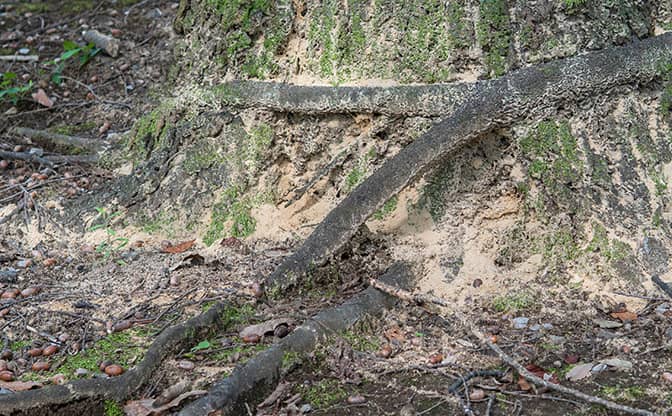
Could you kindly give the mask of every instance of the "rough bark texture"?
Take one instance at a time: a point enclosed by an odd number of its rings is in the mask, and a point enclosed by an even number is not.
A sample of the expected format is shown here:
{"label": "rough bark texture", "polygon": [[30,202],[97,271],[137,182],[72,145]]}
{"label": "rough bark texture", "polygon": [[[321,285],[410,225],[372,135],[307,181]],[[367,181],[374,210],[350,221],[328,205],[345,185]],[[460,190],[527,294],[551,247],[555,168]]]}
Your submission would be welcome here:
{"label": "rough bark texture", "polygon": [[234,106],[262,108],[280,112],[318,114],[339,113],[373,113],[391,115],[436,117],[450,114],[469,97],[475,88],[475,84],[466,83],[392,86],[390,87],[366,87],[346,86],[342,87],[320,86],[301,86],[275,82],[237,81],[221,85],[217,88],[226,103]]}
{"label": "rough bark texture", "polygon": [[617,47],[516,71],[499,79],[484,83],[477,83],[472,97],[456,110],[454,114],[433,127],[377,170],[331,211],[299,249],[282,264],[267,280],[270,287],[279,286],[283,289],[296,283],[299,277],[312,267],[321,264],[348,240],[365,221],[390,198],[402,189],[429,165],[476,138],[497,128],[505,127],[525,117],[539,117],[563,103],[575,102],[593,95],[602,94],[619,85],[633,83],[648,83],[659,75],[661,66],[672,59],[672,34],[666,34],[622,47]]}

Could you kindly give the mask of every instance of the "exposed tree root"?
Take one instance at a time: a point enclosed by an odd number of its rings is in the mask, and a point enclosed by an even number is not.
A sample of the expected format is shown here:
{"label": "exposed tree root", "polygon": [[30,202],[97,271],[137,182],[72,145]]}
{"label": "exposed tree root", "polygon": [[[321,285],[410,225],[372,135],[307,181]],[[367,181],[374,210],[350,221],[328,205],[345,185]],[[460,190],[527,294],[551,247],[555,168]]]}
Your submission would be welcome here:
{"label": "exposed tree root", "polygon": [[391,197],[400,191],[438,160],[487,132],[506,127],[526,117],[543,117],[563,103],[575,102],[591,95],[602,94],[619,85],[648,82],[660,75],[660,67],[672,60],[672,32],[620,47],[614,47],[519,70],[492,81],[475,83],[470,98],[457,108],[454,113],[436,125],[385,163],[333,209],[295,253],[288,258],[266,280],[267,287],[283,290],[295,284],[310,267],[323,264],[334,252],[347,242],[360,226]]}
{"label": "exposed tree root", "polygon": [[[279,343],[275,344],[235,369],[231,375],[213,386],[207,395],[185,407],[178,415],[183,416],[197,416],[206,415],[213,411],[221,409],[223,415],[235,415],[246,414],[245,404],[255,405],[263,401],[267,394],[274,390],[278,381],[285,353],[307,353],[313,350],[319,341],[334,333],[345,330],[367,315],[378,315],[385,309],[390,308],[395,304],[396,299],[374,288],[370,287],[343,304],[323,311],[296,329]],[[392,284],[406,286],[411,278],[410,266],[399,263],[392,266],[380,279]]]}
{"label": "exposed tree root", "polygon": [[10,130],[11,133],[26,137],[41,143],[46,143],[69,147],[93,150],[98,150],[101,144],[93,140],[72,136],[54,133],[47,131],[33,129],[20,127],[15,127]]}
{"label": "exposed tree root", "polygon": [[123,400],[149,381],[153,373],[160,365],[167,355],[175,351],[183,345],[190,344],[223,322],[220,318],[226,307],[222,302],[210,308],[207,312],[167,329],[156,338],[147,351],[142,361],[135,367],[119,377],[108,379],[96,379],[76,380],[63,385],[57,385],[29,391],[0,395],[0,415],[28,415],[32,416],[62,414],[102,414],[104,400]]}
{"label": "exposed tree root", "polygon": [[321,114],[330,113],[371,113],[410,116],[444,116],[451,113],[471,95],[475,89],[475,84],[467,83],[409,85],[385,87],[349,86],[342,87],[322,86],[304,86],[273,82],[247,81],[233,81],[219,86],[217,91],[229,105],[244,107],[264,108],[283,112]]}
{"label": "exposed tree root", "polygon": [[[373,288],[369,288],[343,304],[323,311],[294,331],[279,343],[272,346],[235,370],[231,376],[213,386],[207,395],[183,409],[180,415],[207,415],[210,411],[222,408],[226,414],[242,414],[245,403],[257,403],[262,401],[266,393],[273,390],[278,380],[284,356],[286,352],[305,353],[314,349],[318,342],[331,334],[346,329],[367,315],[377,315],[384,309],[392,307],[397,300]],[[123,401],[149,381],[153,373],[169,354],[203,336],[205,332],[215,329],[222,322],[220,318],[227,306],[220,302],[206,312],[183,323],[169,328],[158,336],[147,351],[143,360],[134,368],[117,378],[76,380],[66,384],[0,396],[0,415],[102,414],[104,400]],[[410,268],[403,264],[395,264],[380,279],[403,286],[411,277]]]}

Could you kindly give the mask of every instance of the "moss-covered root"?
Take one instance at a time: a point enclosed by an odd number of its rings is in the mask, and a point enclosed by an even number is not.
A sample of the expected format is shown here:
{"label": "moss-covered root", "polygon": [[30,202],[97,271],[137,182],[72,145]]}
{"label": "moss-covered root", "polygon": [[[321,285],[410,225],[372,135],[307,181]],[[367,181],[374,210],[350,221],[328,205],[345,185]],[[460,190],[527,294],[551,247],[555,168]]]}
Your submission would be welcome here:
{"label": "moss-covered root", "polygon": [[[264,399],[274,388],[277,383],[285,354],[304,354],[313,350],[318,343],[330,335],[343,331],[368,315],[379,315],[384,310],[394,306],[396,299],[373,288],[368,288],[343,304],[323,311],[299,327],[281,342],[262,352],[243,365],[236,368],[229,377],[215,384],[206,396],[190,404],[179,413],[180,416],[205,415],[220,408],[224,415],[234,415],[245,414],[245,403],[253,407]],[[399,263],[392,266],[380,279],[387,283],[403,287],[411,286],[412,273],[409,265]]]}
{"label": "moss-covered root", "polygon": [[603,50],[515,71],[503,77],[487,83],[477,83],[469,99],[452,114],[390,159],[362,183],[332,210],[297,251],[283,262],[266,280],[267,287],[273,290],[282,290],[293,285],[312,267],[323,263],[352,237],[359,227],[389,199],[400,191],[435,162],[464,145],[492,130],[506,127],[525,117],[540,117],[552,111],[559,105],[606,92],[618,85],[648,82],[660,76],[660,67],[672,60],[672,32],[622,47],[613,47]]}
{"label": "moss-covered root", "polygon": [[160,334],[148,349],[143,359],[138,365],[119,377],[110,379],[96,379],[76,380],[63,385],[56,385],[40,389],[0,396],[0,415],[28,415],[35,416],[59,414],[102,414],[106,403],[122,401],[151,379],[153,373],[168,355],[184,345],[190,344],[207,332],[226,322],[220,318],[226,310],[226,304],[220,303],[211,307],[208,311],[185,322],[169,328]]}
{"label": "moss-covered root", "polygon": [[282,112],[321,113],[370,113],[412,116],[440,116],[449,114],[467,99],[474,88],[472,83],[463,83],[395,86],[389,87],[366,87],[346,86],[342,87],[324,86],[304,86],[273,82],[245,81],[234,81],[217,86],[214,91],[218,98],[228,104],[243,107],[260,107]]}

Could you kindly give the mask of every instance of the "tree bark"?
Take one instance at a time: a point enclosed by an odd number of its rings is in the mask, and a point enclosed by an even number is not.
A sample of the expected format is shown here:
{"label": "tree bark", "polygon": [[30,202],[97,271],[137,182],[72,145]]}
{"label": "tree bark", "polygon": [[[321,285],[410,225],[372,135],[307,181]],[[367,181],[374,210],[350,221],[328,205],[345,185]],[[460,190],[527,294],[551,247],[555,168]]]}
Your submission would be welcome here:
{"label": "tree bark", "polygon": [[515,71],[501,78],[492,81],[475,83],[470,97],[449,116],[386,162],[331,211],[296,252],[286,259],[266,280],[268,287],[284,290],[293,285],[312,267],[323,264],[334,252],[344,245],[364,222],[391,197],[398,193],[433,163],[489,131],[506,127],[526,117],[542,117],[563,103],[575,102],[595,94],[602,94],[619,85],[649,82],[659,76],[663,65],[672,61],[672,32],[663,35],[632,43],[626,46],[610,48]]}

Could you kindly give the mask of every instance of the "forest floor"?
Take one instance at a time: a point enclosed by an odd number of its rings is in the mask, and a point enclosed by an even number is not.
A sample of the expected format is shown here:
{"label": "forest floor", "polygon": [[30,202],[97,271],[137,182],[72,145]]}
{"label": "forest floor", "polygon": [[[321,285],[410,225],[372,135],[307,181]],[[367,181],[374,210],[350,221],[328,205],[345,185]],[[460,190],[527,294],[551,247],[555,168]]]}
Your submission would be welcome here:
{"label": "forest floor", "polygon": [[[166,360],[150,385],[146,385],[127,403],[106,403],[110,416],[122,406],[128,415],[155,414],[150,402],[169,387],[187,379],[193,399],[234,368],[322,309],[340,303],[362,289],[391,263],[385,239],[371,234],[349,248],[342,261],[321,271],[316,285],[279,301],[260,297],[255,283],[274,269],[299,242],[228,238],[208,249],[185,238],[173,236],[158,222],[135,228],[131,237],[120,237],[124,222],[114,211],[62,212],[80,197],[95,193],[120,173],[99,164],[56,163],[52,168],[40,163],[9,160],[0,165],[0,218],[15,214],[0,226],[0,351],[0,394],[63,383],[75,378],[108,377],[113,363],[125,370],[133,366],[160,331],[205,310],[216,301],[229,301],[230,326],[225,332],[214,333]],[[415,305],[388,311],[330,339],[305,360],[288,365],[276,394],[251,414],[410,415],[467,414],[466,405],[476,414],[526,414],[530,415],[613,414],[603,408],[535,387],[509,370],[500,377],[473,378],[467,392],[449,393],[449,387],[473,370],[506,369],[499,358],[472,336],[469,325],[477,325],[502,348],[540,377],[616,402],[663,413],[672,406],[672,332],[670,299],[621,294],[622,305],[607,307],[594,301],[585,287],[558,290],[551,282],[538,278],[515,295],[498,293],[495,287],[480,295],[486,302],[465,301],[448,312]],[[0,74],[14,73],[18,77],[1,88],[34,82],[33,88],[15,102],[1,101],[0,150],[20,153],[33,149],[44,157],[61,153],[61,148],[29,142],[11,129],[22,127],[81,137],[114,146],[169,88],[164,84],[171,63],[172,21],[178,2],[139,1],[114,2],[6,3],[0,6],[0,55],[40,56],[37,62],[0,61]],[[89,57],[81,35],[89,27],[120,38],[122,54],[114,59],[101,52]],[[248,339],[238,334],[243,328],[273,319],[273,323],[260,339]],[[85,228],[74,229],[58,222],[72,214],[84,218]],[[73,41],[82,49],[58,63],[52,61],[73,48]],[[474,275],[473,289],[485,283]]]}

